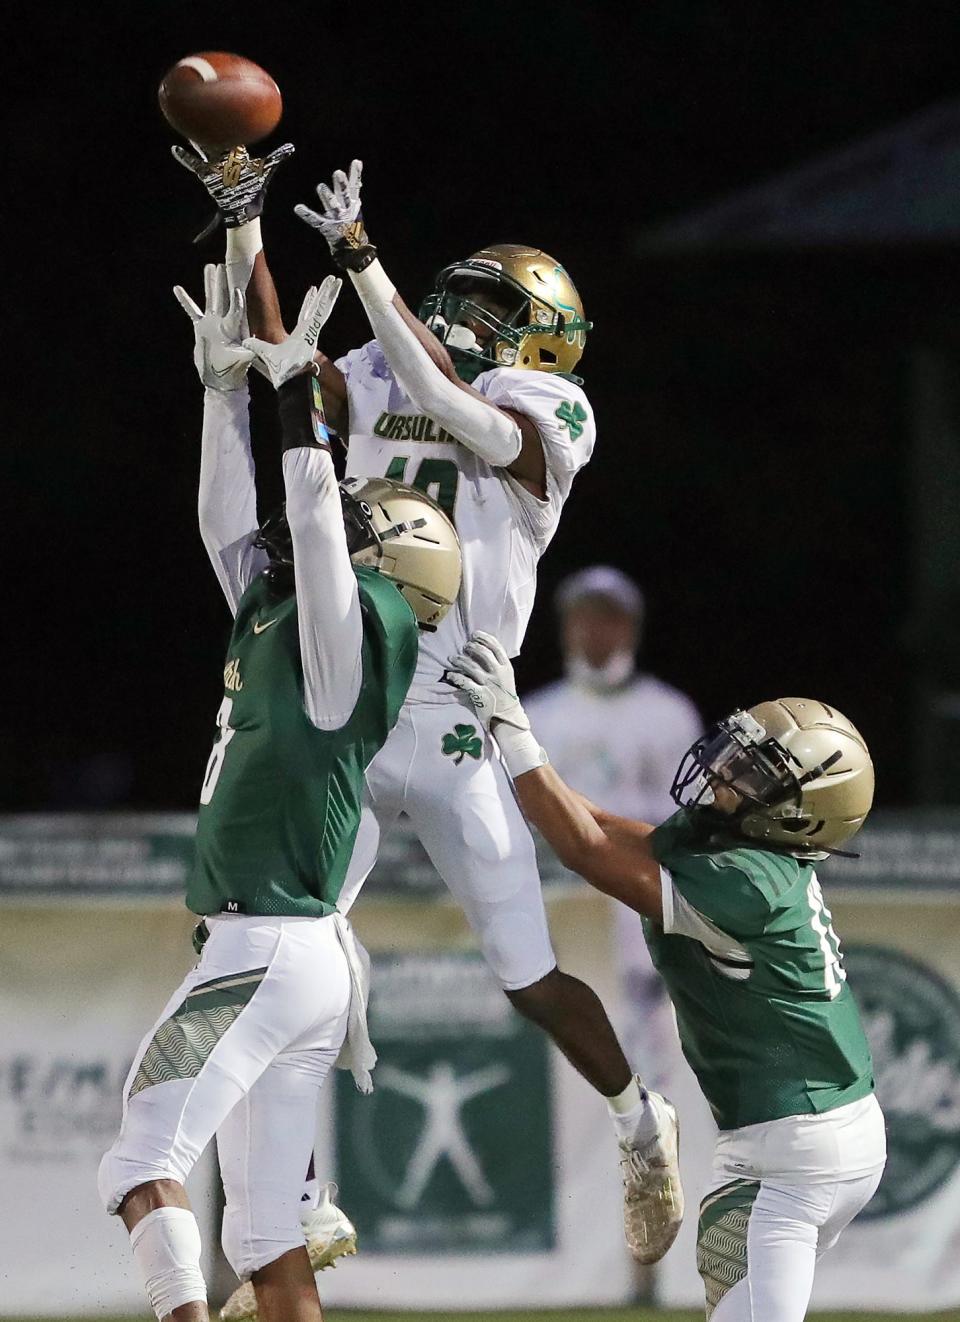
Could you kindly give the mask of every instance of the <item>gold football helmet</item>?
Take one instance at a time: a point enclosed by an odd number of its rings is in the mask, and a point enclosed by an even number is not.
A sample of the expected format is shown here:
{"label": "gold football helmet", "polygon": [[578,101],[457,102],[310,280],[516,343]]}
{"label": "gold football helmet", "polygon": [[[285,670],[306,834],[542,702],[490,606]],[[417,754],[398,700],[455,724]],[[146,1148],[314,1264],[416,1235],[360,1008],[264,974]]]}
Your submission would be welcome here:
{"label": "gold football helmet", "polygon": [[834,708],[813,699],[783,698],[738,711],[718,723],[688,750],[673,782],[672,797],[680,806],[708,806],[715,801],[715,791],[722,783],[737,792],[742,802],[733,817],[739,832],[746,837],[775,844],[801,856],[817,855],[835,849],[857,833],[873,804],[874,769],[865,741],[849,720]]}
{"label": "gold football helmet", "polygon": [[591,323],[585,320],[582,301],[569,275],[561,265],[541,250],[513,244],[498,244],[484,248],[463,261],[447,266],[438,274],[433,290],[421,304],[419,316],[449,350],[462,380],[472,380],[482,372],[495,367],[509,367],[571,375],[584,350]]}
{"label": "gold football helmet", "polygon": [[363,479],[356,476],[340,482],[348,544],[354,564],[368,566],[394,581],[414,612],[421,627],[434,630],[455,601],[460,588],[462,565],[459,538],[451,521],[435,501],[418,489],[388,478]]}

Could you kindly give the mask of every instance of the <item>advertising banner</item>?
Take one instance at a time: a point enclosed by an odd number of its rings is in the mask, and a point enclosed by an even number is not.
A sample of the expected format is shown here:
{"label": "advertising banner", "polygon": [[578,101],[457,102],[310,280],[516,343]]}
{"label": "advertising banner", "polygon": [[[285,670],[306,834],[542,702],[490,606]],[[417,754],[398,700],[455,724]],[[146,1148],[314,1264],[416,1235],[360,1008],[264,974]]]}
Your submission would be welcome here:
{"label": "advertising banner", "polygon": [[[318,1171],[341,1182],[340,1201],[358,1225],[361,1254],[322,1276],[324,1298],[335,1306],[440,1309],[616,1305],[632,1298],[638,1281],[623,1244],[617,1149],[603,1103],[542,1035],[514,1012],[479,958],[466,922],[408,833],[394,834],[351,917],[374,961],[370,1027],[380,1058],[371,1097],[358,1095],[346,1073],[324,1092],[317,1130]],[[194,822],[184,817],[24,817],[0,819],[0,1182],[6,1238],[0,1262],[0,1315],[110,1314],[143,1309],[143,1296],[120,1224],[102,1213],[96,1194],[96,1167],[119,1122],[120,1088],[138,1041],[193,958],[182,896]],[[960,1306],[960,822],[918,814],[870,822],[860,862],[832,860],[821,876],[874,1053],[878,1096],[886,1115],[890,1156],[886,1175],[872,1204],[819,1265],[814,1302],[820,1308],[936,1309]],[[629,917],[542,855],[550,927],[561,967],[590,983],[611,1011],[633,1062],[679,1107],[688,1216],[677,1243],[656,1270],[653,1286],[663,1306],[700,1307],[703,1290],[695,1269],[696,1210],[715,1138],[713,1122],[679,1050],[668,1004],[653,986],[648,961],[633,951]],[[216,1269],[215,1173],[209,1159],[191,1180],[212,1271]]]}
{"label": "advertising banner", "polygon": [[[108,1314],[143,1310],[144,1295],[121,1221],[107,1216],[99,1202],[96,1179],[99,1160],[119,1128],[122,1086],[136,1047],[191,962],[188,919],[181,909],[165,904],[159,909],[117,907],[91,912],[75,907],[5,908],[0,923],[0,1200],[3,1210],[3,1251],[0,1255],[0,1312],[7,1315]],[[212,1168],[209,1159],[192,1175],[189,1188],[207,1244],[216,1244],[211,1229]]]}

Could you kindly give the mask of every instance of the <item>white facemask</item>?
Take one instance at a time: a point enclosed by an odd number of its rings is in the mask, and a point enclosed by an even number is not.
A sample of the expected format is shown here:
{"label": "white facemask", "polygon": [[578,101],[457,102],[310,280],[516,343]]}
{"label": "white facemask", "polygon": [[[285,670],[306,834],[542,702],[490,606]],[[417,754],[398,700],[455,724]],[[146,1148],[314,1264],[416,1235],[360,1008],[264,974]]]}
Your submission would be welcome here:
{"label": "white facemask", "polygon": [[568,679],[573,683],[596,692],[607,692],[620,687],[632,676],[635,670],[635,659],[633,651],[628,649],[614,651],[600,667],[593,666],[585,657],[578,655],[568,655],[565,660],[565,672]]}

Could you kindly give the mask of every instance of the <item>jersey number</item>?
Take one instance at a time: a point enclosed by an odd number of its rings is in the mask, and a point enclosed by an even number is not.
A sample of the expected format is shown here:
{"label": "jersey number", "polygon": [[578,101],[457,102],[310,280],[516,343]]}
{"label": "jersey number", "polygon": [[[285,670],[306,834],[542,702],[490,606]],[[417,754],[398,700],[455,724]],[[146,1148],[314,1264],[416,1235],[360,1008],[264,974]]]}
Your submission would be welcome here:
{"label": "jersey number", "polygon": [[237,731],[229,725],[234,699],[226,696],[222,702],[217,714],[216,722],[219,729],[219,736],[215,742],[210,755],[203,781],[200,796],[200,805],[206,805],[210,803],[222,769],[226,749]]}
{"label": "jersey number", "polygon": [[840,953],[840,942],[832,926],[832,914],[826,907],[819,882],[814,876],[807,886],[807,897],[811,912],[811,926],[818,938],[820,947],[824,957],[824,978],[825,988],[831,1000],[839,994],[847,975],[843,965]]}
{"label": "jersey number", "polygon": [[[410,484],[436,501],[436,502],[453,522],[459,476],[459,471],[455,463],[449,460],[430,458],[424,458],[419,464]],[[405,473],[410,460],[410,456],[396,456],[391,461],[385,474],[386,478],[406,483]]]}

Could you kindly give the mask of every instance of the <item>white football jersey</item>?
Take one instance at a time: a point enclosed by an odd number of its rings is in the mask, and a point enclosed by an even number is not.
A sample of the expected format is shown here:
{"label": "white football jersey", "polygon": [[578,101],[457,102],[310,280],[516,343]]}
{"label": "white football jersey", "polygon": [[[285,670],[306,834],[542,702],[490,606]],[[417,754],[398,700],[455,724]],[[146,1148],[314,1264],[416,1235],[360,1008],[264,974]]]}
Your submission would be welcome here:
{"label": "white football jersey", "polygon": [[554,534],[575,474],[590,459],[596,437],[593,412],[581,387],[557,375],[512,368],[494,368],[480,375],[472,385],[489,401],[528,416],[535,422],[543,442],[547,471],[547,498],[538,499],[502,469],[491,467],[426,416],[417,413],[393,375],[376,340],[336,360],[347,381],[350,429],[346,471],[348,476],[386,476],[417,486],[436,500],[454,521],[462,544],[463,576],[459,599],[435,632],[421,634],[419,661],[409,699],[458,701],[458,693],[440,681],[449,657],[459,651],[472,632],[483,629],[499,638],[511,657],[519,651],[534,602],[538,561]]}
{"label": "white football jersey", "polygon": [[703,731],[699,715],[692,701],[675,688],[649,674],[639,674],[623,686],[608,692],[596,692],[565,679],[524,697],[524,706],[536,735],[556,769],[569,784],[599,806],[618,815],[657,824],[676,811],[669,791],[683,754]]}

